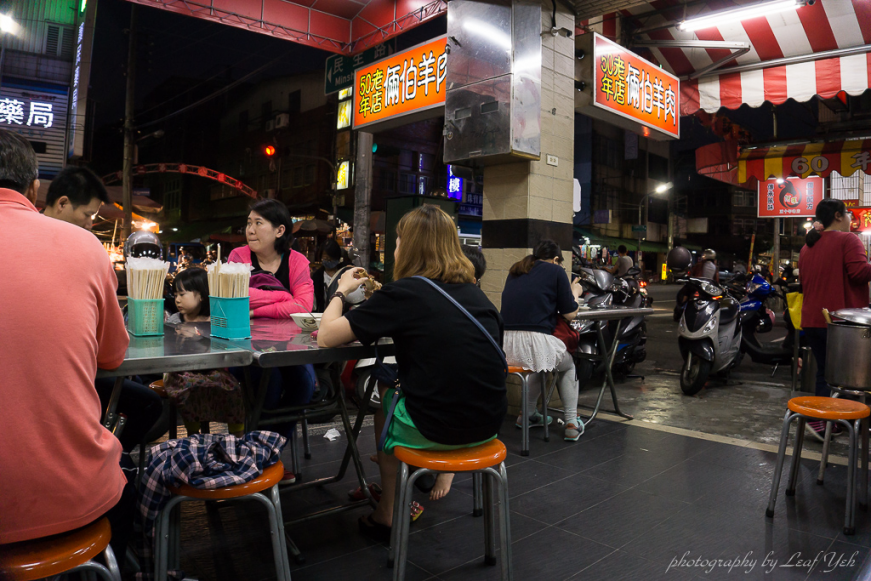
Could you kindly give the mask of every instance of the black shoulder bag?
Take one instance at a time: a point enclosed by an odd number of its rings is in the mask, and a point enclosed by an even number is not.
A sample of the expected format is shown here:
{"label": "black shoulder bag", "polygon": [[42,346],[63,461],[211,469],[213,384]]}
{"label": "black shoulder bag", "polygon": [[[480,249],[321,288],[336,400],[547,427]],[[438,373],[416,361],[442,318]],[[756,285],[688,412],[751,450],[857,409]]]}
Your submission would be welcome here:
{"label": "black shoulder bag", "polygon": [[[383,364],[382,359],[379,355],[376,364],[376,371],[373,371],[373,378],[378,371],[379,381],[390,384],[394,391],[390,407],[385,418],[385,422],[378,445],[378,451],[382,451],[401,391],[400,384],[396,370]],[[484,328],[479,321],[472,316],[467,310],[445,291],[431,280],[422,276],[414,276],[413,278],[422,280],[440,293],[464,314],[487,338],[499,355],[503,365],[503,372],[506,378],[508,375],[508,364],[502,349],[489,333]]]}

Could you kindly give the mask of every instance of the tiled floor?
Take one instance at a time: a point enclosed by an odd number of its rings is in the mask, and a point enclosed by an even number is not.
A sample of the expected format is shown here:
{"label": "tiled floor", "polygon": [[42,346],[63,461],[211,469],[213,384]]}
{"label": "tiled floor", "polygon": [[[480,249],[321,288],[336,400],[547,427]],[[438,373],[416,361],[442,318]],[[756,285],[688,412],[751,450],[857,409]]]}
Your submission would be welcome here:
{"label": "tiled floor", "polygon": [[[804,461],[796,497],[787,498],[781,489],[774,520],[764,517],[775,458],[773,453],[663,432],[635,425],[596,420],[578,443],[569,444],[554,436],[548,444],[541,440],[541,431],[533,431],[530,457],[519,457],[520,432],[507,419],[500,436],[510,450],[508,461],[514,577],[518,581],[582,580],[797,579],[854,579],[871,548],[871,521],[867,512],[857,511],[857,535],[848,538],[842,535],[846,468],[830,466],[825,487],[815,485],[815,462]],[[182,564],[188,575],[204,581],[274,580],[265,511],[252,504],[205,506],[187,502],[183,518]],[[483,521],[472,518],[471,480],[458,475],[451,493],[439,503],[419,495],[426,512],[411,528],[407,580],[499,580],[499,568],[483,565]],[[367,510],[363,509],[288,528],[288,533],[302,549],[307,562],[292,565],[293,580],[390,580],[393,571],[386,567],[387,548],[360,537],[355,520]],[[349,474],[345,482],[317,490],[283,493],[282,500],[286,518],[330,506],[356,486]],[[330,442],[319,435],[313,437],[313,459],[302,463],[305,480],[334,473],[346,440]],[[359,439],[362,450],[368,455],[374,447],[370,429]],[[365,459],[368,474],[377,475],[376,466]]]}

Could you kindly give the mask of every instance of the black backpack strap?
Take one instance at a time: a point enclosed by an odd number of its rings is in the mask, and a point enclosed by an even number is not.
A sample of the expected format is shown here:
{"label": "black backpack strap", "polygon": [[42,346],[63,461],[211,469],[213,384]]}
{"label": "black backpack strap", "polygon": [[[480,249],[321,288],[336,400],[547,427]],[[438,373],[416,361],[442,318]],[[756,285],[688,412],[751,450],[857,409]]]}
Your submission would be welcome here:
{"label": "black backpack strap", "polygon": [[435,289],[440,293],[459,309],[483,334],[489,341],[497,352],[503,364],[504,372],[507,378],[508,372],[508,364],[502,349],[476,318],[474,317],[461,305],[445,291],[431,280],[420,275],[412,277],[424,281]]}

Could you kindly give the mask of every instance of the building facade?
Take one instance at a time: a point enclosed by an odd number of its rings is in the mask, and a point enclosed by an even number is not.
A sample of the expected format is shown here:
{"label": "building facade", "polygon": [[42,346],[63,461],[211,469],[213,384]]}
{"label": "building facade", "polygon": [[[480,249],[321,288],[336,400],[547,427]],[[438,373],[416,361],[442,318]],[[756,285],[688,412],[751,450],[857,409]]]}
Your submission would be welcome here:
{"label": "building facade", "polygon": [[96,7],[94,2],[89,8],[85,0],[16,0],[4,3],[3,10],[14,22],[13,29],[2,33],[3,57],[0,68],[0,128],[17,132],[30,141],[39,159],[41,180],[48,182],[69,160],[87,156],[88,109],[87,89],[90,66],[90,53]]}

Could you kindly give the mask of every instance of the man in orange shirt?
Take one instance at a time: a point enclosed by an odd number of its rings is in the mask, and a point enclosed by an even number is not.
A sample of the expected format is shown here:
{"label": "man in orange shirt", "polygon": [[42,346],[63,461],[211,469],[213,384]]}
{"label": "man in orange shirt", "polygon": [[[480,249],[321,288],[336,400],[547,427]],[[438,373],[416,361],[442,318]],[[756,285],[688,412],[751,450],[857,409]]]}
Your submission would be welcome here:
{"label": "man in orange shirt", "polygon": [[101,425],[101,407],[93,382],[98,367],[112,369],[122,364],[129,340],[115,294],[118,283],[108,257],[100,242],[84,229],[40,215],[33,204],[39,186],[37,158],[27,139],[0,129],[0,247],[5,248],[0,299],[0,422],[16,442],[0,451],[0,545],[72,531],[107,515],[113,527],[112,545],[122,563],[132,521],[135,497],[120,467],[121,443]]}

